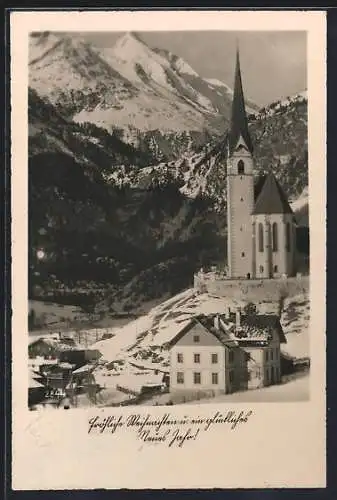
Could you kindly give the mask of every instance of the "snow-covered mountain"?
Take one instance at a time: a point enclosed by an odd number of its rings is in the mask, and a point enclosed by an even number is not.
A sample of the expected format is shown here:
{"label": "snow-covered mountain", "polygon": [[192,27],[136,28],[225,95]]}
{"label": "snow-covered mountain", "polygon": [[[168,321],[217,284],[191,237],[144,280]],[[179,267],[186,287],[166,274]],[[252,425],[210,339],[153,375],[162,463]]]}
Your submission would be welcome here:
{"label": "snow-covered mountain", "polygon": [[[132,308],[136,296],[151,300],[175,293],[191,284],[191,277],[198,266],[212,263],[224,258],[226,223],[226,159],[225,134],[220,134],[219,117],[223,117],[222,128],[229,114],[232,90],[221,82],[202,78],[185,61],[169,52],[151,49],[135,34],[123,35],[112,49],[98,49],[80,39],[59,34],[40,33],[31,36],[30,59],[29,122],[30,237],[31,296],[94,302],[99,294]],[[304,95],[275,104],[258,114],[251,114],[250,129],[255,149],[256,175],[271,167],[291,200],[295,201],[307,185],[307,103]],[[36,252],[42,248],[47,257],[41,262],[36,260]]]}
{"label": "snow-covered mountain", "polygon": [[[152,131],[181,133],[191,132],[204,134],[205,130],[213,134],[222,133],[228,121],[232,96],[231,90],[224,84],[213,83],[202,78],[182,59],[166,51],[150,48],[136,33],[127,33],[118,39],[112,48],[98,48],[79,38],[57,33],[35,33],[30,36],[29,59],[29,84],[40,96],[48,99],[76,122],[91,122],[108,130],[121,129],[126,139],[137,145],[137,134]],[[250,104],[256,110],[257,106]]]}
{"label": "snow-covered mountain", "polygon": [[[296,202],[297,198],[305,196],[308,183],[307,170],[307,101],[304,94],[300,94],[280,102],[272,103],[271,108],[266,107],[263,112],[251,115],[249,125],[255,149],[255,174],[264,173],[271,168],[281,183],[290,199],[294,202],[294,211],[298,213],[300,201]],[[226,137],[215,137],[196,151],[181,155],[178,160],[160,162],[156,165],[151,165],[142,169],[126,169],[122,166],[106,174],[106,180],[119,186],[138,187],[164,186],[175,181],[183,195],[194,198],[199,195],[210,198],[219,212],[224,212],[226,205]]]}

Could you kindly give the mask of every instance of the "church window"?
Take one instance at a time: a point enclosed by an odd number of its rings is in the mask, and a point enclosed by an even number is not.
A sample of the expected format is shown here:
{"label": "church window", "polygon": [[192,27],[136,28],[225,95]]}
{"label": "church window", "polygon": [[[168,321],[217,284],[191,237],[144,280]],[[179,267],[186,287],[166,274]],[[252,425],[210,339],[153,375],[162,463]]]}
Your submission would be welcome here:
{"label": "church window", "polygon": [[243,251],[241,254],[241,257],[245,257],[245,253]]}
{"label": "church window", "polygon": [[259,252],[263,252],[264,250],[264,239],[263,228],[263,224],[261,223],[259,223],[258,228],[258,238]]}
{"label": "church window", "polygon": [[240,199],[241,203],[243,200],[242,196]]}
{"label": "church window", "polygon": [[264,271],[264,267],[261,265],[259,268],[260,273],[263,273]]}
{"label": "church window", "polygon": [[286,249],[289,253],[290,251],[290,238],[291,240],[290,233],[290,223],[287,223],[286,226]]}
{"label": "church window", "polygon": [[272,226],[272,246],[273,252],[277,252],[278,250],[278,227],[276,222],[274,222]]}
{"label": "church window", "polygon": [[239,175],[244,174],[244,163],[241,159],[238,163],[238,173]]}
{"label": "church window", "polygon": [[278,267],[276,264],[274,267],[274,273],[277,273],[278,271]]}

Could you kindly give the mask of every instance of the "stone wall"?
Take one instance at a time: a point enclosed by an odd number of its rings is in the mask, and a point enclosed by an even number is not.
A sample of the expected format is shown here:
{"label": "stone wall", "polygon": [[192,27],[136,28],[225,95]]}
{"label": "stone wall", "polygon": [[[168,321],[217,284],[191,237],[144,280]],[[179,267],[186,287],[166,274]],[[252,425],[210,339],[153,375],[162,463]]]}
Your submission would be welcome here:
{"label": "stone wall", "polygon": [[233,280],[219,277],[216,275],[208,275],[200,276],[200,274],[194,274],[194,287],[201,292],[206,292],[212,295],[251,302],[258,301],[268,301],[273,302],[278,300],[282,297],[289,297],[303,293],[308,293],[309,289],[309,276],[304,276],[288,278],[263,279],[245,280]]}

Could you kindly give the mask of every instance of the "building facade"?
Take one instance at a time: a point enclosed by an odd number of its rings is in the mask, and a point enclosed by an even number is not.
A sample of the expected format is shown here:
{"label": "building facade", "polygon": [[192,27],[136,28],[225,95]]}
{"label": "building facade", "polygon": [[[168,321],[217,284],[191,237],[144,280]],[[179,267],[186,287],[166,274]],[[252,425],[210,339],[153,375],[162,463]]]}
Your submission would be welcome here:
{"label": "building facade", "polygon": [[270,278],[284,275],[291,276],[295,274],[296,256],[296,225],[294,215],[281,186],[272,172],[255,182],[254,177],[254,165],[253,146],[249,132],[244,100],[239,57],[237,53],[231,123],[227,141],[227,259],[228,277],[233,278]]}
{"label": "building facade", "polygon": [[280,344],[286,341],[278,317],[273,315],[244,315],[240,311],[223,315],[198,316],[192,319],[170,343],[170,394],[175,395],[183,394],[190,395],[210,393],[213,395],[231,393],[241,390],[253,389],[279,383],[281,379]]}

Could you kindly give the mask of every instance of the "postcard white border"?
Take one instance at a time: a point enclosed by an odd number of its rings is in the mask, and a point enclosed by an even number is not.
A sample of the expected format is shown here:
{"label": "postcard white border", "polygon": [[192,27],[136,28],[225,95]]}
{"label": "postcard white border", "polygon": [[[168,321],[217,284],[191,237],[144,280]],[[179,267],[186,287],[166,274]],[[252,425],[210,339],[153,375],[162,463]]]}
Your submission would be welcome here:
{"label": "postcard white border", "polygon": [[[12,486],[14,490],[153,488],[252,488],[275,487],[325,487],[325,285],[326,251],[325,246],[326,184],[326,14],[322,11],[277,11],[272,12],[222,11],[66,12],[36,12],[11,12],[11,100],[12,180],[12,354],[12,416],[13,435]],[[311,291],[310,351],[312,355],[310,381],[311,397],[309,402],[293,403],[242,404],[171,407],[175,415],[184,415],[187,411],[199,416],[228,408],[254,409],[254,418],[237,432],[217,431],[205,435],[182,449],[159,446],[140,446],[133,433],[122,433],[117,437],[87,436],[88,419],[96,411],[78,410],[71,412],[28,412],[27,407],[27,386],[25,373],[27,369],[27,247],[27,143],[28,34],[32,31],[155,31],[165,30],[297,31],[306,30],[308,35],[308,81],[309,151]],[[163,407],[137,408],[137,412],[163,414]],[[117,411],[130,413],[129,407]]]}

